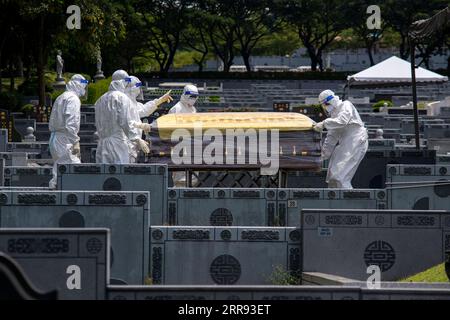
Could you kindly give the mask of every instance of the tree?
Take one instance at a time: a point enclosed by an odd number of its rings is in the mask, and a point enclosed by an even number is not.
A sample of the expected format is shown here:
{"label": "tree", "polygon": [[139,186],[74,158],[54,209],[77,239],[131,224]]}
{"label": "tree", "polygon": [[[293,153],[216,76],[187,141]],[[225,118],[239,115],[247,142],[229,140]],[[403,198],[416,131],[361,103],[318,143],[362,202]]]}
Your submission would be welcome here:
{"label": "tree", "polygon": [[387,24],[400,34],[401,39],[400,46],[400,57],[403,59],[407,59],[410,53],[408,41],[408,34],[411,24],[417,20],[430,16],[437,11],[444,8],[448,5],[448,0],[429,0],[425,1],[419,0],[385,0],[386,4],[385,9],[382,14]]}
{"label": "tree", "polygon": [[[373,50],[376,43],[380,41],[388,25],[381,18],[381,24],[380,29],[369,29],[367,25],[367,19],[370,17],[367,13],[367,8],[374,2],[370,0],[349,0],[347,3],[345,15],[348,20],[352,21],[352,28],[353,32],[365,48],[369,57],[370,63],[372,67],[375,63],[373,56]],[[382,13],[384,11],[384,1],[379,1],[377,4],[380,8]]]}
{"label": "tree", "polygon": [[18,1],[21,9],[20,13],[27,22],[35,26],[29,32],[33,35],[34,43],[30,44],[36,48],[35,59],[37,67],[39,93],[39,106],[45,106],[45,85],[44,74],[50,47],[54,39],[65,27],[66,16],[61,13],[65,13],[67,7],[64,1],[52,0],[36,1],[38,0],[24,0]]}
{"label": "tree", "polygon": [[199,68],[199,72],[202,72],[204,67],[205,62],[210,52],[210,45],[208,37],[208,30],[205,26],[204,22],[206,17],[205,13],[199,5],[195,4],[193,8],[189,14],[189,19],[190,23],[188,27],[187,26],[187,31],[182,34],[183,45],[193,50],[199,54],[199,58],[193,56],[194,62]]}
{"label": "tree", "polygon": [[266,37],[279,29],[278,28],[282,22],[275,16],[275,11],[270,10],[271,1],[263,0],[238,0],[233,2],[231,6],[233,10],[233,18],[236,24],[236,35],[240,45],[239,50],[249,73],[251,71],[250,60],[252,52],[258,43],[265,37]]}
{"label": "tree", "polygon": [[233,13],[232,4],[226,0],[204,0],[199,2],[199,7],[203,12],[203,16],[208,32],[207,32],[211,46],[215,54],[223,62],[223,71],[228,73],[233,63],[236,52],[236,44],[238,40],[236,30],[237,26],[236,20],[232,19]]}
{"label": "tree", "polygon": [[350,22],[344,15],[346,2],[337,0],[277,0],[277,9],[285,19],[297,28],[299,37],[306,49],[311,60],[311,68],[314,72],[319,68],[322,72],[323,64],[322,53],[334,40],[339,33],[347,27]]}
{"label": "tree", "polygon": [[20,58],[20,52],[23,47],[23,44],[21,34],[21,22],[18,18],[19,6],[18,2],[11,0],[1,0],[0,21],[0,88],[1,90],[2,76],[2,68],[4,64],[8,66],[11,80],[10,91],[14,88],[14,76],[12,72],[12,64],[16,58]]}
{"label": "tree", "polygon": [[182,33],[188,25],[188,14],[192,7],[191,1],[177,0],[153,0],[151,1],[144,0],[139,1],[138,8],[143,15],[145,24],[149,34],[146,44],[149,45],[152,52],[152,57],[158,62],[161,72],[168,72],[173,63],[175,55],[179,47],[181,41]]}

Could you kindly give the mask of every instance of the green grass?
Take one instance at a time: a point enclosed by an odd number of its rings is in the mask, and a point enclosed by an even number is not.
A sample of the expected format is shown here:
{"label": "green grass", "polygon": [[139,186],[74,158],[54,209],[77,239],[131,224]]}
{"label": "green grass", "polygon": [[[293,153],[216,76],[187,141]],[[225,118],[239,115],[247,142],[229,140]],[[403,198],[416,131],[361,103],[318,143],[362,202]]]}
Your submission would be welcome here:
{"label": "green grass", "polygon": [[445,270],[445,266],[446,265],[443,264],[436,266],[423,272],[412,276],[405,279],[400,280],[400,282],[449,282],[449,280],[446,274]]}
{"label": "green grass", "polygon": [[[2,78],[1,85],[1,90],[5,91],[9,91],[10,85],[10,79],[9,77],[7,78]],[[15,88],[17,91],[18,86],[22,84],[24,82],[24,78],[17,78],[16,76],[15,81]]]}

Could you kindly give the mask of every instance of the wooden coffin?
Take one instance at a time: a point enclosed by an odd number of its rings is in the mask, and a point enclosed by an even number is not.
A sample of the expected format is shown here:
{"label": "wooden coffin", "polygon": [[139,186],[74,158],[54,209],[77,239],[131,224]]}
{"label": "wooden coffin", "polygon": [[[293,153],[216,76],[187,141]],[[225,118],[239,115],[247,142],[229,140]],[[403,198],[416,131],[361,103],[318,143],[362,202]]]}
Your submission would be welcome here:
{"label": "wooden coffin", "polygon": [[[296,113],[255,112],[239,113],[223,113],[173,114],[162,116],[153,123],[148,138],[151,142],[151,153],[149,159],[150,163],[164,163],[173,168],[200,169],[208,170],[258,168],[264,167],[268,157],[273,160],[278,156],[279,168],[283,169],[320,171],[321,165],[320,157],[321,153],[320,145],[321,135],[312,129],[313,121],[306,116]],[[180,164],[180,158],[186,159]],[[216,161],[212,162],[211,154]],[[174,161],[174,154],[178,160]]]}

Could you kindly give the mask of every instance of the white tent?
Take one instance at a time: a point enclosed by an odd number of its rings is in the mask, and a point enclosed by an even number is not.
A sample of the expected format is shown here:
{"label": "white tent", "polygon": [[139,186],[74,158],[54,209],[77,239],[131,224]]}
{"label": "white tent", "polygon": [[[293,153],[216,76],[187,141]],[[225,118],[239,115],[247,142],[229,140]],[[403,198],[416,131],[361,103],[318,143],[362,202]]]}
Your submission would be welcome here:
{"label": "white tent", "polygon": [[[395,56],[393,56],[371,67],[356,74],[347,77],[347,79],[350,85],[366,84],[368,85],[404,83],[411,83],[411,66],[410,62],[401,59]],[[419,83],[429,83],[444,82],[448,81],[448,77],[443,76],[420,67],[416,69],[416,81]]]}

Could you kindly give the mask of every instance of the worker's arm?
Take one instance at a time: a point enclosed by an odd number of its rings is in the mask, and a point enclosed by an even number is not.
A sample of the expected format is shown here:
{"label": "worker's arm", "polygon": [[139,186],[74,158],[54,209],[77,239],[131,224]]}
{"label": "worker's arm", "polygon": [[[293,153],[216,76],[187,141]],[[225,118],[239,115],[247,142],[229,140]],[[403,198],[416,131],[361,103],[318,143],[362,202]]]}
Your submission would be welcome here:
{"label": "worker's arm", "polygon": [[68,101],[65,111],[65,121],[67,132],[67,136],[71,144],[76,145],[80,140],[78,135],[80,128],[80,111],[81,103],[78,97],[71,96]]}
{"label": "worker's arm", "polygon": [[338,116],[334,118],[329,118],[323,121],[324,127],[329,130],[345,128],[343,127],[347,126],[350,121],[352,117],[352,105],[347,101],[345,101],[342,105],[341,110],[339,110]]}
{"label": "worker's arm", "polygon": [[339,130],[328,130],[327,135],[322,147],[322,160],[328,160],[331,156],[338,142],[339,142],[340,134]]}

